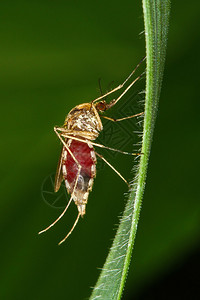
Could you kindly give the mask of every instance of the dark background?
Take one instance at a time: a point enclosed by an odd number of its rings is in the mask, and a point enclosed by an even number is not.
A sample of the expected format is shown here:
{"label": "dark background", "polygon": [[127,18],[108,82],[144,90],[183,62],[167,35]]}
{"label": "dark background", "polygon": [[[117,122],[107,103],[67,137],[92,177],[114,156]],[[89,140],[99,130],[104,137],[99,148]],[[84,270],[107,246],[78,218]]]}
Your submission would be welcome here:
{"label": "dark background", "polygon": [[[141,1],[106,1],[96,2],[88,0],[83,2],[49,1],[2,1],[0,5],[0,88],[1,110],[1,180],[0,184],[1,196],[0,206],[1,238],[1,274],[0,289],[1,299],[86,299],[90,294],[103,264],[115,233],[116,225],[125,205],[123,194],[127,189],[124,183],[106,166],[99,162],[98,173],[87,207],[87,213],[67,242],[58,248],[57,243],[62,239],[71,227],[77,213],[76,207],[73,203],[66,215],[57,225],[44,235],[38,236],[37,232],[52,222],[60,213],[65,200],[64,189],[59,192],[60,200],[55,202],[57,195],[52,193],[51,175],[54,175],[61,147],[59,142],[53,131],[53,125],[61,125],[70,109],[78,104],[89,101],[99,96],[98,78],[102,78],[102,88],[105,92],[109,85],[115,86],[123,81],[133,68],[145,54],[142,8]],[[166,64],[159,109],[148,172],[148,176],[134,253],[124,293],[124,299],[181,299],[185,296],[190,299],[198,299],[197,285],[199,281],[199,250],[200,246],[199,225],[200,206],[198,189],[199,179],[199,112],[200,104],[198,92],[199,82],[199,15],[200,3],[194,2],[190,4],[182,2],[172,4]],[[106,133],[100,136],[100,141],[123,150],[132,151],[129,135],[132,131],[140,130],[139,119],[114,126],[104,122]],[[130,109],[128,103],[135,99],[135,112],[143,111],[141,101],[143,96],[137,94],[145,88],[142,79],[123,99],[123,103],[109,114],[117,118]],[[119,154],[114,155],[106,151],[100,151],[127,179],[131,179],[131,169],[132,159]],[[138,136],[134,134],[133,141],[137,142]],[[145,70],[143,65],[137,74]]]}

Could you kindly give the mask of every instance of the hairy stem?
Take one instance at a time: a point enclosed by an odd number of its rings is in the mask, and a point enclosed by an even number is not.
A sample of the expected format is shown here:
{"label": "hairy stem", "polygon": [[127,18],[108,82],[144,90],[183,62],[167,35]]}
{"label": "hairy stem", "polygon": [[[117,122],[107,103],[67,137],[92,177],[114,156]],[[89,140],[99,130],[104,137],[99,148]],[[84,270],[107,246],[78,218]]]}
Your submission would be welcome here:
{"label": "hairy stem", "polygon": [[145,108],[144,125],[142,141],[142,153],[138,167],[138,170],[134,179],[127,203],[111,248],[99,278],[90,298],[91,300],[98,299],[110,300],[113,299],[121,299],[130,262],[136,234],[146,179],[148,163],[150,152],[159,98],[163,74],[167,40],[168,23],[170,6],[169,0],[143,0],[143,7],[145,31],[146,45],[147,70],[146,75],[146,91]]}

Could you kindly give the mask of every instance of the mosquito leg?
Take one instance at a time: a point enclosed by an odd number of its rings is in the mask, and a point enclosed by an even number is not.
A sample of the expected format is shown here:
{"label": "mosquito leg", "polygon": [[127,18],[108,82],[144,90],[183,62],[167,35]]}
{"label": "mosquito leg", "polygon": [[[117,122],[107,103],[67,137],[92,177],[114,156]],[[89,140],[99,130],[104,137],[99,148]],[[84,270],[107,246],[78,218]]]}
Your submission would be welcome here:
{"label": "mosquito leg", "polygon": [[67,235],[66,235],[64,239],[60,241],[58,245],[61,245],[69,236],[73,231],[78,222],[79,219],[81,215],[79,212],[78,215],[71,229]]}
{"label": "mosquito leg", "polygon": [[136,71],[141,64],[146,58],[146,56],[144,56],[136,66],[135,68],[131,73],[126,79],[123,83],[124,86],[125,84],[130,78],[131,76],[132,78],[132,76]]}
{"label": "mosquito leg", "polygon": [[[57,132],[56,128],[54,128],[54,130],[59,138],[63,144],[67,149],[76,163],[77,163],[78,169],[78,170],[75,183],[71,197],[73,200],[75,190],[76,190],[77,185],[79,176],[81,171],[81,166],[77,160],[74,156],[73,154],[67,146],[65,142],[62,138],[60,133]],[[72,232],[77,224],[79,219],[81,215],[81,213],[78,213],[78,215],[76,219],[74,224],[68,234],[66,235],[64,239],[59,242],[59,245],[63,243],[68,237]]]}
{"label": "mosquito leg", "polygon": [[92,100],[91,102],[94,103],[99,100],[100,100],[106,97],[111,94],[120,89],[125,85],[122,84],[118,86],[112,90],[101,96],[97,98]]}
{"label": "mosquito leg", "polygon": [[[71,151],[64,140],[63,140],[61,136],[63,135],[59,133],[58,134],[56,127],[54,127],[54,130],[61,141],[66,148],[67,150],[70,154],[76,163],[78,167],[78,170],[76,179],[72,194],[72,198],[74,196],[74,192],[76,188],[78,180],[81,170],[81,166],[80,164]],[[72,139],[74,138],[70,137],[68,137]]]}
{"label": "mosquito leg", "polygon": [[143,112],[130,116],[119,119],[116,119],[101,115],[101,117],[109,120],[115,122],[117,122],[132,118],[139,116],[144,114],[144,112]]}
{"label": "mosquito leg", "polygon": [[108,109],[114,106],[127,92],[141,77],[143,74],[143,73],[137,77],[124,91],[117,99],[113,99],[113,100],[105,106],[107,106],[107,110]]}
{"label": "mosquito leg", "polygon": [[43,230],[37,233],[40,234],[46,232],[48,230],[56,224],[63,216],[67,210],[69,206],[73,199],[72,194],[70,198],[70,199],[67,205],[64,210],[61,214],[53,223]]}
{"label": "mosquito leg", "polygon": [[73,199],[74,195],[74,192],[76,188],[78,180],[79,175],[80,175],[81,168],[80,164],[79,167],[78,172],[76,180],[73,190],[73,191],[71,195],[70,199],[67,205],[64,210],[61,214],[53,223],[43,230],[38,233],[39,234],[46,232],[48,230],[56,224],[63,216],[66,212]]}
{"label": "mosquito leg", "polygon": [[63,216],[66,212],[73,199],[75,189],[77,185],[79,174],[80,176],[81,167],[79,164],[78,174],[76,179],[75,186],[74,186],[72,194],[68,203],[64,210],[61,214],[53,223],[43,230],[38,233],[39,234],[40,234],[47,231],[48,230],[56,224]]}
{"label": "mosquito leg", "polygon": [[[68,135],[70,135],[70,137],[73,136],[78,136],[76,135],[80,136],[80,131],[69,130],[62,127],[58,127],[56,126],[55,125],[54,130],[56,133],[57,134],[61,134],[58,132],[65,133]],[[81,131],[81,136],[86,139],[93,139],[94,137],[95,136],[91,133],[87,131]]]}
{"label": "mosquito leg", "polygon": [[[74,229],[78,221],[81,214],[79,211],[78,216],[73,226],[69,232],[63,240],[60,241],[62,242],[59,242],[59,245],[65,241],[72,232]],[[78,180],[81,170],[81,166],[79,163],[78,170],[78,171],[75,183],[71,197],[72,198],[74,197],[74,193],[77,186]]]}
{"label": "mosquito leg", "polygon": [[63,212],[61,214],[53,223],[43,230],[38,233],[39,234],[46,232],[48,230],[56,224],[63,216],[66,212],[73,199],[75,189],[76,189],[77,184],[79,175],[80,175],[81,168],[80,164],[79,166],[78,174],[77,176],[74,188],[73,187],[73,191],[69,201]]}
{"label": "mosquito leg", "polygon": [[99,144],[89,141],[91,140],[83,140],[79,138],[74,137],[66,134],[61,134],[61,136],[63,136],[65,138],[71,138],[71,139],[79,141],[85,143],[93,145],[97,147],[107,149],[113,151],[118,152],[122,154],[136,156],[140,155],[142,153],[131,153],[119,150],[120,149],[116,149],[102,145],[103,144]]}
{"label": "mosquito leg", "polygon": [[[106,149],[113,151],[118,152],[122,154],[136,156],[140,155],[142,153],[131,153],[123,151],[102,145],[102,144],[95,143],[90,140],[78,138],[72,135],[70,135],[74,133],[70,133],[68,134],[67,130],[63,129],[65,128],[60,128],[54,127],[54,130],[65,147],[68,147],[62,138],[62,137],[67,138],[74,140],[75,140],[88,144],[94,145],[94,146]],[[58,130],[62,132],[64,132],[60,134],[56,131]],[[71,151],[69,149],[69,151],[71,155]]]}
{"label": "mosquito leg", "polygon": [[[76,188],[81,169],[81,166],[72,153],[69,148],[66,144],[62,139],[63,138],[59,138],[64,142],[64,145],[76,163],[78,167],[78,171],[75,183],[72,194],[71,195],[70,199],[67,205],[64,210],[58,218],[51,224],[46,228],[38,233],[39,234],[40,234],[48,230],[56,224],[63,216],[66,212],[73,199],[74,195],[74,192]],[[58,135],[59,137],[59,134]]]}
{"label": "mosquito leg", "polygon": [[[92,103],[93,103],[99,100],[104,98],[109,95],[122,88],[126,83],[132,76],[138,68],[142,62],[147,58],[145,57],[144,56],[140,62],[139,62],[135,68],[131,73],[122,84],[121,84],[117,87],[105,94],[93,100],[92,99]],[[136,81],[135,81],[130,85],[132,86]]]}
{"label": "mosquito leg", "polygon": [[[58,137],[61,141],[65,147],[72,157],[78,166],[81,165],[79,163],[69,148],[66,143],[62,138],[60,132],[59,134],[56,127],[54,127],[54,130]],[[73,138],[71,136],[68,138]]]}
{"label": "mosquito leg", "polygon": [[98,156],[104,161],[105,161],[108,166],[112,169],[113,169],[116,174],[130,187],[128,182],[127,181],[114,167],[101,155],[96,152],[95,152],[97,155]]}

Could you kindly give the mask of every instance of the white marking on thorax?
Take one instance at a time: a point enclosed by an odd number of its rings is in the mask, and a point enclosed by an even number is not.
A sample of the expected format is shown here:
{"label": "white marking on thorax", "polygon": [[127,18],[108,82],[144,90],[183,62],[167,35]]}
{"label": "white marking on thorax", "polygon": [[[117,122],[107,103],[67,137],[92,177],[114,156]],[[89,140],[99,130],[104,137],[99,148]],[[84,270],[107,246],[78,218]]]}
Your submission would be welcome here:
{"label": "white marking on thorax", "polygon": [[90,132],[94,132],[97,133],[98,123],[97,119],[95,115],[89,111],[87,111],[77,117],[77,119],[73,120],[73,123],[72,128],[78,127],[81,130],[85,130]]}

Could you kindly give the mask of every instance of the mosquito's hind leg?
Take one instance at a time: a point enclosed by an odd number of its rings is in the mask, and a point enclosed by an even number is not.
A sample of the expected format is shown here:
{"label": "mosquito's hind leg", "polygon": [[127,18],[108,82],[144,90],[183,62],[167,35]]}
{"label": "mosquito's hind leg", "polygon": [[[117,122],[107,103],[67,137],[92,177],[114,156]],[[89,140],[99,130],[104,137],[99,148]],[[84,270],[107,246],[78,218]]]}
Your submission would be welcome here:
{"label": "mosquito's hind leg", "polygon": [[65,237],[65,238],[60,241],[58,245],[61,245],[69,236],[73,231],[78,222],[79,219],[81,215],[81,213],[79,212],[77,217],[71,229]]}
{"label": "mosquito's hind leg", "polygon": [[96,152],[95,152],[97,156],[99,156],[104,162],[105,160],[105,163],[119,176],[130,188],[129,184],[125,178],[111,165],[103,156]]}
{"label": "mosquito's hind leg", "polygon": [[63,216],[66,212],[70,204],[73,199],[72,194],[70,198],[70,199],[67,205],[64,210],[56,220],[46,228],[43,230],[37,233],[40,234],[41,234],[45,232],[55,225]]}
{"label": "mosquito's hind leg", "polygon": [[[74,187],[69,201],[67,205],[64,210],[56,220],[46,228],[38,233],[39,234],[46,232],[48,230],[56,224],[63,216],[66,212],[74,197],[74,193],[77,186],[78,180],[81,170],[81,166],[67,145],[62,139],[61,137],[61,139],[63,142],[65,147],[72,157],[76,163],[78,167],[78,170],[76,179]],[[59,137],[59,134],[58,135]]]}

